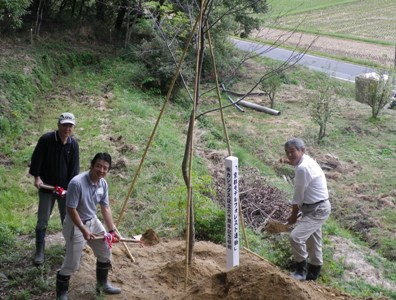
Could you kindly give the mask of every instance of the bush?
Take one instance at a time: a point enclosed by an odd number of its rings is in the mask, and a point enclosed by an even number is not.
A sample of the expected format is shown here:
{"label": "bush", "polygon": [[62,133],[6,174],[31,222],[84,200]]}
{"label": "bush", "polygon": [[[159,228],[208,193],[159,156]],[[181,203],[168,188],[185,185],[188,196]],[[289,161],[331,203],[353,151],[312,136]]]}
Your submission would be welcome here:
{"label": "bush", "polygon": [[379,250],[383,257],[384,257],[391,261],[396,261],[396,253],[395,240],[393,239],[385,238],[381,240],[381,244]]}
{"label": "bush", "polygon": [[276,234],[268,237],[268,241],[270,242],[270,260],[278,266],[282,268],[288,269],[292,266],[293,262],[290,244],[289,241],[289,234]]}
{"label": "bush", "polygon": [[198,240],[211,241],[215,243],[221,244],[225,244],[225,212],[219,209],[211,212],[211,214],[202,214],[202,212],[198,211],[197,214],[198,215],[195,220],[196,239]]}
{"label": "bush", "polygon": [[0,0],[0,28],[2,28],[1,32],[5,33],[11,29],[16,29],[22,27],[23,23],[22,22],[22,17],[27,14],[27,9],[30,5],[30,1],[28,0],[9,1],[5,0]]}
{"label": "bush", "polygon": [[5,224],[0,223],[0,245],[2,245],[0,248],[0,256],[1,256],[8,253],[9,249],[13,247],[15,244],[15,235],[9,227]]}

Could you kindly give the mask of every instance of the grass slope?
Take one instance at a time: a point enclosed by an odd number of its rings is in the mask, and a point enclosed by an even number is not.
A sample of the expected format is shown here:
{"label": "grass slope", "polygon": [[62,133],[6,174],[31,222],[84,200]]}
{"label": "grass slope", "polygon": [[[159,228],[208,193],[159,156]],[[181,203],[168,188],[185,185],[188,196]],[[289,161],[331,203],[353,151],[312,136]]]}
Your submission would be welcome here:
{"label": "grass slope", "polygon": [[[55,49],[46,43],[42,48],[51,64],[41,61],[42,55],[39,48],[25,50],[24,55],[29,58],[24,66],[9,67],[10,72],[20,73],[26,67],[36,71],[27,76],[33,90],[29,98],[31,107],[20,120],[24,132],[15,134],[1,147],[0,242],[1,273],[6,275],[8,281],[0,289],[1,299],[37,299],[54,290],[54,272],[61,262],[61,246],[50,247],[44,267],[31,267],[33,229],[36,221],[37,197],[31,178],[27,173],[31,152],[41,134],[56,127],[56,116],[63,111],[73,111],[77,118],[76,136],[81,146],[81,170],[88,169],[90,157],[98,151],[107,151],[113,155],[114,167],[108,177],[115,218],[120,214],[123,203],[127,200],[125,215],[120,225],[121,232],[128,236],[152,228],[162,236],[173,237],[182,235],[184,231],[186,190],[181,175],[181,168],[189,110],[188,105],[169,103],[149,150],[131,198],[126,199],[131,182],[136,172],[164,100],[162,96],[135,86],[142,69],[138,62],[131,62],[100,53],[95,61],[86,57],[97,57],[87,50],[71,50],[58,44]],[[306,103],[309,93],[327,80],[322,74],[309,72],[296,67],[288,75],[288,84],[282,85],[276,108],[282,112],[280,116],[272,116],[250,110],[241,113],[231,108],[224,111],[233,154],[239,157],[241,173],[254,167],[265,179],[266,183],[291,195],[291,188],[282,179],[281,174],[292,174],[292,168],[278,165],[278,159],[283,156],[283,144],[288,137],[299,136],[306,140],[311,155],[320,160],[330,153],[339,159],[343,168],[340,172],[329,172],[329,184],[335,209],[332,223],[325,227],[328,236],[342,236],[364,246],[371,246],[384,256],[394,258],[395,202],[396,192],[392,184],[396,159],[394,133],[396,129],[393,112],[385,112],[377,122],[370,121],[370,108],[353,101],[353,86],[345,84],[344,92],[338,95],[338,113],[328,128],[328,136],[320,146],[315,143],[318,130],[307,114]],[[197,123],[196,155],[194,162],[193,182],[195,194],[197,228],[223,232],[220,220],[224,220],[221,208],[222,199],[216,199],[211,173],[205,153],[224,153],[226,145],[218,112],[201,117]],[[335,259],[332,252],[326,250],[326,268],[322,281],[360,296],[395,296],[391,290],[356,278],[350,283],[342,279],[345,267],[342,260]],[[249,239],[254,250],[264,256],[279,262],[290,259],[287,239],[263,237],[248,230]],[[270,61],[255,61],[256,68],[250,68],[245,80],[229,88],[240,92],[245,90],[251,80],[257,77]],[[396,282],[394,262],[382,258],[377,267],[383,268],[387,281]],[[198,109],[202,112],[215,107],[214,94],[205,94]],[[59,232],[61,224],[55,212],[49,226],[49,232]],[[338,248],[337,244],[329,238],[325,241],[327,249]],[[251,99],[263,105],[268,105],[267,99]],[[66,65],[71,57],[76,62],[72,65]],[[354,285],[365,285],[363,290],[356,289]]]}

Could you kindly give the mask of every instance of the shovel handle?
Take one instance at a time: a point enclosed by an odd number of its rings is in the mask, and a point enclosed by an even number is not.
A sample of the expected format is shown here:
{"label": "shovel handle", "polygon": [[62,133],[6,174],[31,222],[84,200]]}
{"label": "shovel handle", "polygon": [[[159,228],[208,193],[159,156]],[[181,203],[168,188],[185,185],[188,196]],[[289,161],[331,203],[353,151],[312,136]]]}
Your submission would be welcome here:
{"label": "shovel handle", "polygon": [[41,184],[40,187],[41,188],[53,191],[55,190],[55,187],[47,184]]}
{"label": "shovel handle", "polygon": [[[119,242],[125,242],[136,243],[140,243],[141,241],[135,239],[125,238],[121,238],[120,237]],[[96,236],[92,239],[95,240],[102,240],[106,237],[102,236]]]}
{"label": "shovel handle", "polygon": [[40,188],[44,188],[44,189],[52,191],[56,193],[60,196],[64,196],[67,192],[68,191],[61,188],[61,192],[56,189],[56,187],[46,184],[42,184],[41,183]]}

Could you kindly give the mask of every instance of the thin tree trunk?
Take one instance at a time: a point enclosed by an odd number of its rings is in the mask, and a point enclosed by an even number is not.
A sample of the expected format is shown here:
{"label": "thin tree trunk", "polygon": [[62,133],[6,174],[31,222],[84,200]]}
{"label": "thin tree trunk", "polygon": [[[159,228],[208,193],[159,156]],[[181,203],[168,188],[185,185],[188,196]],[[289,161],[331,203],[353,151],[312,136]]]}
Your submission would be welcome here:
{"label": "thin tree trunk", "polygon": [[126,7],[128,6],[128,2],[127,0],[123,0],[118,10],[117,16],[114,27],[116,30],[120,30],[122,27],[122,26],[126,11],[127,11]]}
{"label": "thin tree trunk", "polygon": [[74,15],[76,4],[76,0],[73,0],[72,4],[71,15],[72,19],[74,16]]}
{"label": "thin tree trunk", "polygon": [[35,27],[34,32],[35,36],[39,36],[40,29],[43,15],[44,5],[44,0],[40,0],[39,3],[37,11]]}
{"label": "thin tree trunk", "polygon": [[59,17],[61,16],[64,9],[65,8],[68,1],[69,0],[63,0],[60,5],[59,8],[58,13],[58,17]]}
{"label": "thin tree trunk", "polygon": [[81,0],[79,12],[79,17],[80,21],[82,19],[83,9],[84,8],[85,0]]}

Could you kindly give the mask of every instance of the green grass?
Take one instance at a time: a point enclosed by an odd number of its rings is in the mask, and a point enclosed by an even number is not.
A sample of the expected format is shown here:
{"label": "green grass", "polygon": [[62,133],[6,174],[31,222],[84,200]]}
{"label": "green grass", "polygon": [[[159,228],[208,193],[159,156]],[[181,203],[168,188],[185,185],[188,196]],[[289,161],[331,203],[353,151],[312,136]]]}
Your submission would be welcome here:
{"label": "green grass", "polygon": [[[31,134],[19,135],[15,141],[7,146],[13,153],[9,163],[1,165],[0,224],[0,241],[14,241],[20,234],[31,243],[36,218],[37,194],[27,170],[31,153],[40,135],[49,130],[55,129],[57,115],[64,110],[74,112],[77,118],[76,137],[79,141],[81,152],[81,169],[86,170],[93,155],[99,151],[108,151],[113,157],[114,169],[109,172],[110,196],[114,201],[112,209],[116,220],[126,199],[127,204],[125,215],[119,227],[122,233],[128,236],[140,233],[151,228],[164,237],[178,237],[184,233],[186,190],[181,173],[181,168],[189,110],[186,106],[169,103],[141,170],[132,197],[126,197],[163,102],[163,97],[150,93],[144,93],[133,83],[140,73],[140,66],[117,59],[102,58],[99,64],[73,67],[53,82],[53,86],[32,100],[32,110],[24,122],[24,131]],[[333,121],[327,137],[319,147],[313,142],[317,129],[307,116],[304,103],[305,93],[318,87],[328,78],[317,72],[310,72],[303,68],[295,67],[287,74],[288,82],[280,93],[276,107],[282,110],[282,114],[276,117],[246,109],[246,113],[241,113],[232,108],[224,110],[233,154],[239,157],[241,170],[251,167],[256,169],[268,179],[267,183],[280,189],[291,197],[292,190],[279,175],[292,171],[291,167],[274,168],[274,162],[284,155],[283,146],[286,139],[292,136],[303,136],[316,158],[330,152],[338,157],[346,167],[357,166],[362,169],[349,169],[338,182],[329,181],[335,204],[341,204],[351,196],[350,186],[355,183],[362,186],[362,194],[373,196],[380,192],[393,189],[395,153],[391,151],[396,145],[393,136],[395,125],[391,116],[381,116],[381,121],[375,124],[369,121],[369,110],[353,100],[353,86],[342,83],[346,87],[339,94],[340,112]],[[60,265],[61,247],[50,248],[49,259],[43,269],[29,268],[22,276],[19,266],[29,266],[33,246],[22,248],[26,240],[22,240],[21,244],[1,243],[2,273],[4,266],[15,265],[15,281],[11,282],[13,297],[24,299],[53,289],[54,282],[52,277],[56,268]],[[204,159],[199,155],[194,158],[193,184],[196,195],[196,219],[201,238],[209,238],[221,243],[223,234],[221,222],[224,215],[221,205],[212,201],[216,196],[212,186],[213,182]],[[286,235],[267,237],[255,234],[248,228],[247,232],[252,250],[285,268],[290,268],[290,249]],[[358,296],[377,295],[382,291],[359,282],[347,283],[342,281],[342,264],[331,258],[332,242],[326,238],[326,270],[322,281],[352,292]],[[202,116],[196,123],[200,138],[196,141],[198,148],[212,151],[225,150],[226,146],[219,113]],[[332,220],[325,225],[325,235],[342,236],[359,244],[359,239],[343,227],[343,213],[355,213],[356,204],[368,204],[357,200],[344,210],[335,211]],[[387,254],[395,244],[391,234],[394,229],[394,208],[385,212],[377,211],[383,218],[380,223],[385,225],[379,244],[383,243],[382,253]],[[60,224],[56,207],[49,226],[49,232],[59,232]],[[385,260],[381,264],[387,272],[387,278],[394,281],[394,265]],[[203,112],[213,107],[211,100],[213,95],[203,97],[200,108]],[[56,67],[52,59],[48,58],[51,63],[43,77],[50,77]],[[16,288],[21,282],[33,282],[23,290]],[[269,60],[256,60],[257,64],[269,64]],[[300,98],[291,102],[290,94]],[[363,285],[360,293],[356,285]]]}

